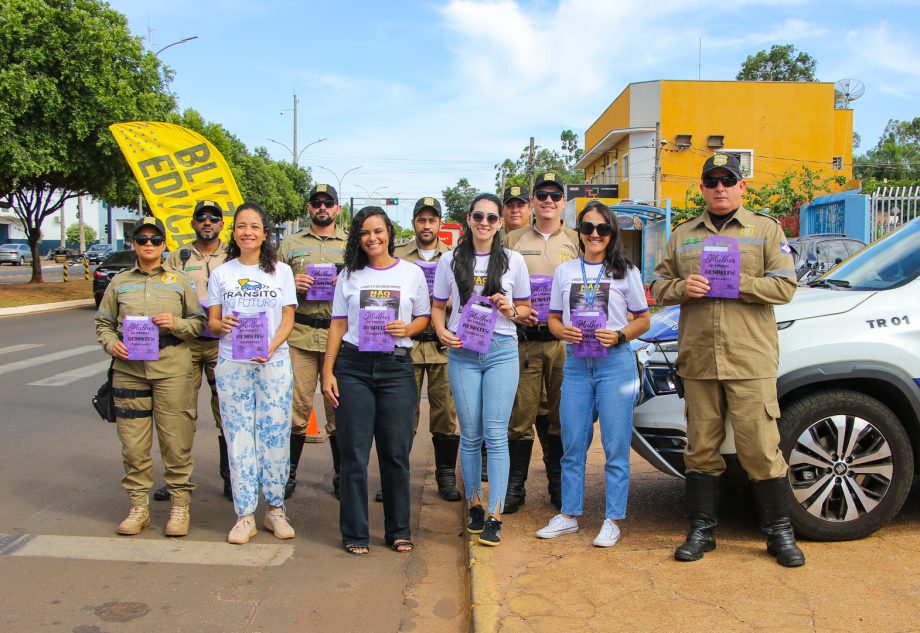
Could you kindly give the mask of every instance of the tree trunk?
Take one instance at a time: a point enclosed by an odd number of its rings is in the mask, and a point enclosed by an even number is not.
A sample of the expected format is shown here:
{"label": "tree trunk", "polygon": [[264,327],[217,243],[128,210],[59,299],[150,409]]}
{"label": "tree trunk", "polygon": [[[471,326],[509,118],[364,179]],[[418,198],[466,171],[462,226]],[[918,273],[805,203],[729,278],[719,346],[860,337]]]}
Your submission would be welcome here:
{"label": "tree trunk", "polygon": [[38,249],[38,244],[41,237],[41,231],[39,227],[27,227],[26,230],[28,242],[30,246],[32,254],[32,276],[29,283],[43,283],[43,275],[42,264]]}

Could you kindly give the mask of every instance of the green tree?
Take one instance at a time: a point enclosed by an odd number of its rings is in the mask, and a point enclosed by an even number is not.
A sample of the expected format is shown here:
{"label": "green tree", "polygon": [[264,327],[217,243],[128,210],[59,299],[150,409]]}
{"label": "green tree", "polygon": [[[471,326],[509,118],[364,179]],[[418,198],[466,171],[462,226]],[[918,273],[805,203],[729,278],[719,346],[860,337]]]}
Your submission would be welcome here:
{"label": "green tree", "polygon": [[[80,227],[79,223],[74,223],[67,227],[65,237],[66,243],[75,246],[79,245],[80,241],[79,232]],[[97,236],[96,232],[91,226],[84,224],[84,238],[85,244],[92,244],[96,242]]]}
{"label": "green tree", "polygon": [[904,181],[907,185],[920,183],[920,116],[910,121],[890,120],[875,147],[854,159],[854,174],[865,179],[875,179],[881,181]]}
{"label": "green tree", "polygon": [[576,170],[575,165],[583,154],[583,149],[578,147],[578,137],[572,130],[565,130],[560,134],[561,151],[552,150],[535,145],[533,166],[531,170],[529,145],[524,148],[516,162],[508,158],[495,166],[496,172],[496,191],[501,194],[502,186],[518,186],[529,187],[531,176],[542,172],[553,171],[560,175],[564,183],[584,183],[584,170]]}
{"label": "green tree", "polygon": [[816,60],[806,53],[798,51],[792,44],[786,45],[773,45],[769,52],[763,49],[754,55],[746,57],[735,80],[756,81],[799,81],[812,82],[817,81],[815,74]]}
{"label": "green tree", "polygon": [[460,178],[455,187],[448,187],[442,190],[442,195],[447,211],[445,221],[450,222],[456,222],[464,224],[472,201],[480,192],[476,188],[471,186],[466,178]]}
{"label": "green tree", "polygon": [[174,106],[174,99],[167,90],[170,74],[152,53],[145,52],[141,40],[131,35],[125,18],[100,0],[4,0],[0,6],[0,195],[0,204],[11,207],[22,225],[33,253],[32,283],[43,281],[38,249],[43,221],[70,199],[83,194],[109,200],[127,197],[133,176],[107,126],[114,122],[163,118]]}

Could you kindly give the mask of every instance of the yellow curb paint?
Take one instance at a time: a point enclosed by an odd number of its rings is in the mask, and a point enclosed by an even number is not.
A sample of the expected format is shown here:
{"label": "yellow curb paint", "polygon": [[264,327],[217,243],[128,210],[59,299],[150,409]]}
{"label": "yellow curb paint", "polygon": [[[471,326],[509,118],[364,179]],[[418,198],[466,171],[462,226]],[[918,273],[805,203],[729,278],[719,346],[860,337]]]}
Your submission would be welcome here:
{"label": "yellow curb paint", "polygon": [[492,554],[491,549],[478,545],[478,535],[467,534],[467,544],[469,580],[469,590],[471,629],[472,633],[490,633],[498,629],[501,600],[497,590],[497,585],[494,571],[491,564]]}

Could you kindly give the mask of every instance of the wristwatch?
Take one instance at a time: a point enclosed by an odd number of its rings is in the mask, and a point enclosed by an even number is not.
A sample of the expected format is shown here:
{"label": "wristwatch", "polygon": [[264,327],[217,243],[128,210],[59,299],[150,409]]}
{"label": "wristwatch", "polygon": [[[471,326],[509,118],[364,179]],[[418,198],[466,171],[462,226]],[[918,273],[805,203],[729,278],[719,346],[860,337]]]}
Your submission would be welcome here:
{"label": "wristwatch", "polygon": [[627,341],[627,337],[623,331],[621,330],[617,330],[616,333],[618,336],[618,345],[621,345]]}

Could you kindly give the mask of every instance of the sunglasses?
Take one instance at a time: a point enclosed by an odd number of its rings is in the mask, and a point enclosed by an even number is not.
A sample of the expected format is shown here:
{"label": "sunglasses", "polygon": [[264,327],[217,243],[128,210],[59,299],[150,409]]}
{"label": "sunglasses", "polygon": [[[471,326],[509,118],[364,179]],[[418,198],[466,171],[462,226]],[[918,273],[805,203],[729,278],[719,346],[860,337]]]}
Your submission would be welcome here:
{"label": "sunglasses", "polygon": [[558,202],[562,200],[564,196],[562,192],[557,192],[539,191],[534,194],[534,197],[539,201],[545,201],[547,198],[551,198],[553,202]]}
{"label": "sunglasses", "polygon": [[500,216],[496,214],[486,214],[480,211],[474,211],[469,215],[474,222],[479,223],[485,220],[491,225],[495,224],[500,220]]}
{"label": "sunglasses", "polygon": [[703,186],[706,188],[712,189],[717,187],[720,182],[724,187],[729,188],[734,186],[739,182],[738,178],[732,175],[724,175],[722,176],[707,176],[702,179]]}
{"label": "sunglasses", "polygon": [[202,223],[208,221],[214,224],[224,221],[221,216],[214,214],[205,214],[201,214],[194,217],[194,222]]}
{"label": "sunglasses", "polygon": [[578,228],[580,234],[587,236],[591,235],[596,231],[599,237],[607,237],[612,235],[613,229],[612,225],[608,223],[601,223],[595,224],[588,221],[582,221]]}
{"label": "sunglasses", "polygon": [[310,205],[317,209],[325,206],[325,208],[329,209],[333,208],[336,204],[334,200],[330,199],[316,199],[310,201]]}
{"label": "sunglasses", "polygon": [[144,246],[150,243],[154,246],[161,246],[166,242],[165,237],[161,236],[154,236],[140,235],[133,238],[134,243],[139,245]]}

